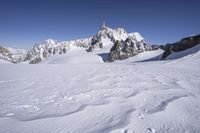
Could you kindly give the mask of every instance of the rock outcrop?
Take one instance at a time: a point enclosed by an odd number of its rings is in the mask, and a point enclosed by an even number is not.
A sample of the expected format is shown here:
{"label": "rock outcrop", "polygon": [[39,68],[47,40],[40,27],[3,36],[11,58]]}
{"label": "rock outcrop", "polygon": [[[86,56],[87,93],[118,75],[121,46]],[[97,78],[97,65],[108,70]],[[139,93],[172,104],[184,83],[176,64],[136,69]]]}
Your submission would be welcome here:
{"label": "rock outcrop", "polygon": [[111,48],[110,52],[108,56],[108,61],[110,62],[114,62],[116,60],[123,60],[136,55],[141,52],[149,50],[151,50],[151,47],[144,42],[146,41],[142,40],[138,41],[136,37],[130,36],[124,41],[116,41],[112,48]]}
{"label": "rock outcrop", "polygon": [[161,46],[161,48],[165,51],[162,56],[161,59],[161,60],[165,60],[172,52],[178,52],[183,51],[187,49],[191,48],[199,44],[200,44],[200,34],[196,35],[195,35],[184,38],[181,40],[177,42],[170,44],[166,44],[165,46]]}

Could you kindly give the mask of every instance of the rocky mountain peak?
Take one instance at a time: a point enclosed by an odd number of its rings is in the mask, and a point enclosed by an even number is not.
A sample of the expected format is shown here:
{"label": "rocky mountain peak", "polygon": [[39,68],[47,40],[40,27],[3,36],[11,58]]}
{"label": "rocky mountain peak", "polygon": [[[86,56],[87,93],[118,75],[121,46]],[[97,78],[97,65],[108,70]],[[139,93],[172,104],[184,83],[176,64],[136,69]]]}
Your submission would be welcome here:
{"label": "rocky mountain peak", "polygon": [[[114,29],[107,26],[105,22],[104,22],[101,27],[99,31],[93,36],[89,38],[75,40],[59,42],[57,41],[52,39],[48,39],[37,43],[33,46],[33,48],[27,51],[23,52],[16,52],[16,50],[12,49],[9,52],[13,54],[9,54],[16,63],[18,63],[23,61],[25,62],[33,64],[37,63],[51,56],[58,54],[64,54],[69,50],[75,47],[80,47],[84,49],[89,49],[86,51],[90,52],[96,49],[102,48],[106,46],[107,45],[109,45],[109,49],[112,45],[120,43],[120,50],[125,49],[127,49],[124,52],[131,47],[137,51],[141,51],[145,50],[145,45],[144,47],[145,42],[144,38],[138,33],[137,32],[128,34],[126,30],[122,28],[118,28]],[[119,51],[118,47],[117,48]]]}
{"label": "rocky mountain peak", "polygon": [[144,40],[138,41],[137,38],[134,36],[128,36],[128,37],[125,41],[121,40],[122,41],[117,40],[114,44],[110,51],[110,52],[108,56],[108,61],[113,62],[116,60],[123,60],[133,56],[141,52],[151,50],[151,47],[144,42],[142,41]]}

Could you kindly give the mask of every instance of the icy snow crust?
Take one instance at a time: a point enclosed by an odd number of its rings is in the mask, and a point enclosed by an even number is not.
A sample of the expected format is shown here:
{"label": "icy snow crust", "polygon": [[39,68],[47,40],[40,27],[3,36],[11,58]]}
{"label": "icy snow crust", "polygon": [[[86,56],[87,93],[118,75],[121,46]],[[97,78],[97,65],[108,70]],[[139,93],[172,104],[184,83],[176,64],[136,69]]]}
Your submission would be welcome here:
{"label": "icy snow crust", "polygon": [[109,133],[107,132],[116,133],[200,133],[200,80],[200,55],[198,51],[177,60],[161,61],[154,61],[162,54],[163,50],[151,51],[146,51],[126,60],[113,63],[104,63],[104,56],[113,44],[108,41],[106,46],[102,49],[96,50],[91,53],[87,53],[83,50],[75,47],[66,54],[53,56],[39,64],[32,65],[24,64],[12,65],[14,64],[0,64],[0,133]]}

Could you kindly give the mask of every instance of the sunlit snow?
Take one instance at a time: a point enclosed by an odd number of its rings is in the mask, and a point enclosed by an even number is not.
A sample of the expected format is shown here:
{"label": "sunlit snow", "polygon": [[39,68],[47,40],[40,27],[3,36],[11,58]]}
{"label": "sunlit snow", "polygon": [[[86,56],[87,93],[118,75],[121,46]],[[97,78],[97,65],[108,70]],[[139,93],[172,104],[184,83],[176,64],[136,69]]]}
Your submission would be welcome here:
{"label": "sunlit snow", "polygon": [[105,133],[109,132],[114,133],[200,133],[200,80],[200,56],[199,52],[195,52],[182,58],[176,59],[176,53],[172,54],[174,60],[162,61],[157,61],[163,50],[150,51],[146,51],[126,60],[113,63],[105,63],[103,59],[113,44],[108,44],[103,48],[90,53],[78,48],[74,48],[66,54],[53,56],[42,62],[34,65],[22,64],[15,65],[0,63],[0,133],[28,133],[32,132],[37,133]]}

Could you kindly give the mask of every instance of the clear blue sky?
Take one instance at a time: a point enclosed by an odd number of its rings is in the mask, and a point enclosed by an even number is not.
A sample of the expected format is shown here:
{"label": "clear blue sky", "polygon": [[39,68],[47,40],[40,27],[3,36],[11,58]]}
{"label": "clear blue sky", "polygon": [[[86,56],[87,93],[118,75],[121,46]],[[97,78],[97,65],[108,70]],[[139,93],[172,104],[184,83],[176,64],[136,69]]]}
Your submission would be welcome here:
{"label": "clear blue sky", "polygon": [[48,0],[0,0],[0,44],[17,48],[30,48],[36,42],[50,38],[60,41],[75,39],[92,36],[98,31],[100,26],[103,21],[106,21],[107,25],[114,28],[119,27],[123,27],[129,32],[139,32],[146,38],[147,42],[151,43],[164,44],[168,42],[172,42],[178,40],[183,37],[188,35],[200,33],[200,0],[120,0]]}

